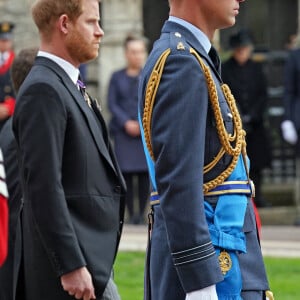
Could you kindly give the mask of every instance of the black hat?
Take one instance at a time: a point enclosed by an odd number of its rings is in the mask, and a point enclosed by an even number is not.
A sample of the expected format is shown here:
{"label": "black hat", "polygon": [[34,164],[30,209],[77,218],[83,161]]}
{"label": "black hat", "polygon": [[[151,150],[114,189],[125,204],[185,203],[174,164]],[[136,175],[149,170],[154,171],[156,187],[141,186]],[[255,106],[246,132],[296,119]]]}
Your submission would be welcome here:
{"label": "black hat", "polygon": [[245,30],[241,30],[235,34],[231,35],[229,39],[229,46],[234,49],[240,47],[253,45],[253,40],[251,35],[249,31]]}
{"label": "black hat", "polygon": [[0,22],[0,39],[11,39],[12,37],[13,28],[16,26],[13,23],[9,22]]}

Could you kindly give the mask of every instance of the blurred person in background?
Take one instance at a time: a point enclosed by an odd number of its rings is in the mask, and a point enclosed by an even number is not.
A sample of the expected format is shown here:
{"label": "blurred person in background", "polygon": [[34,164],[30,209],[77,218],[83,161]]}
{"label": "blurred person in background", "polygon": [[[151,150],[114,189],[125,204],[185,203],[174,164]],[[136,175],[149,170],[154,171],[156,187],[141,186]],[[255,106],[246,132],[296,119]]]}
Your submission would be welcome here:
{"label": "blurred person in background", "polygon": [[[298,34],[294,48],[289,49],[288,56],[285,64],[284,71],[284,90],[283,99],[284,113],[283,120],[281,124],[281,130],[283,138],[286,142],[293,146],[295,150],[295,156],[296,160],[295,167],[295,176],[296,182],[300,180],[300,141],[299,137],[300,131],[300,66],[300,57],[299,36]],[[295,222],[295,225],[300,226],[300,200],[298,196],[295,199],[296,202],[297,214]],[[297,188],[300,184],[296,184]],[[295,194],[299,194],[298,192]]]}
{"label": "blurred person in background", "polygon": [[84,64],[80,64],[79,69],[81,78],[83,82],[87,82],[88,75],[87,68],[88,70],[88,66],[85,62]]}
{"label": "blurred person in background", "polygon": [[[114,147],[117,158],[119,164],[126,182],[127,187],[126,204],[129,215],[129,222],[133,224],[139,224],[144,223],[144,212],[149,195],[149,181],[146,161],[143,149],[137,113],[138,101],[138,86],[140,73],[145,61],[147,53],[146,42],[145,38],[132,35],[129,35],[124,42],[124,47],[126,63],[125,67],[113,73],[110,80],[108,92],[108,106],[112,116],[110,124],[110,130],[114,143]],[[138,203],[134,200],[138,199]]]}
{"label": "blurred person in background", "polygon": [[300,127],[300,66],[300,49],[299,44],[288,51],[288,56],[285,64],[284,73],[284,88],[283,103],[285,111],[283,121],[281,124],[282,134],[285,141],[292,145],[296,145],[296,153],[298,157],[300,153],[299,139]]}
{"label": "blurred person in background", "polygon": [[222,64],[222,78],[224,83],[228,84],[236,100],[241,116],[246,133],[247,153],[250,159],[250,178],[254,181],[255,187],[255,196],[254,201],[257,207],[266,207],[271,205],[264,198],[261,191],[262,181],[262,170],[271,166],[271,146],[265,123],[266,110],[268,101],[267,94],[267,81],[261,63],[253,62],[252,55],[254,44],[250,31],[243,29],[229,37],[229,45],[232,50],[232,54],[230,58]]}
{"label": "blurred person in background", "polygon": [[15,25],[10,22],[0,22],[0,130],[8,118],[13,114],[15,105],[15,96],[11,80],[10,73],[10,69],[14,59],[15,55],[13,48],[13,32]]}

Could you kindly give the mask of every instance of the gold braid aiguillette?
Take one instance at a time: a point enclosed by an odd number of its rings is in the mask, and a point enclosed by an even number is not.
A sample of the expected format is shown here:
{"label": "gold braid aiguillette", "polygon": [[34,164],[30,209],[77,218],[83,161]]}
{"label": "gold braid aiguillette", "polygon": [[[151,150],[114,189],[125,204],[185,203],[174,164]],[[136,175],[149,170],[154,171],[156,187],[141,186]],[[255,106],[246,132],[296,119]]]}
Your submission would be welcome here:
{"label": "gold braid aiguillette", "polygon": [[[227,84],[222,84],[221,88],[232,115],[233,124],[234,130],[233,134],[228,133],[225,127],[224,122],[219,103],[217,89],[210,71],[209,67],[205,65],[202,59],[196,51],[192,47],[189,52],[196,57],[204,73],[206,79],[210,101],[211,103],[215,118],[217,131],[221,145],[221,149],[214,159],[208,164],[204,166],[204,173],[209,172],[220,160],[225,154],[232,156],[232,159],[228,167],[220,174],[215,178],[208,182],[203,184],[203,192],[206,193],[210,190],[223,183],[233,171],[237,163],[240,154],[246,155],[246,147],[245,136],[246,134],[242,127],[242,122],[236,104],[235,100]],[[171,51],[169,48],[161,54],[153,69],[148,81],[145,94],[145,101],[142,121],[145,137],[146,145],[152,159],[155,160],[152,148],[151,137],[151,119],[156,95],[167,58]]]}

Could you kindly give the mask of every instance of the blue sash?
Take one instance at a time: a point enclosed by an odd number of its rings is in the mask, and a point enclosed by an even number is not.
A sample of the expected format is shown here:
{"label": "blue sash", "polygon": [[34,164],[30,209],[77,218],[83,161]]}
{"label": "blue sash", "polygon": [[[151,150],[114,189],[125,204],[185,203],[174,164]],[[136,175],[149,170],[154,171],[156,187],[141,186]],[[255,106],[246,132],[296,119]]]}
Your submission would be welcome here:
{"label": "blue sash", "polygon": [[144,133],[143,126],[141,118],[140,109],[138,111],[138,117],[140,128],[142,140],[143,146],[147,164],[148,166],[148,170],[152,187],[153,191],[157,191],[156,181],[155,180],[155,176],[154,163],[149,153],[148,149],[146,145],[145,137]]}
{"label": "blue sash", "polygon": [[[220,195],[215,209],[205,200],[205,211],[211,237],[213,245],[215,246],[216,252],[219,257],[220,264],[222,264],[222,260],[225,260],[228,264],[223,273],[225,280],[217,284],[217,293],[220,300],[242,300],[241,296],[242,284],[241,272],[236,251],[246,253],[246,243],[245,236],[242,230],[248,201],[246,194],[228,194],[226,195]],[[242,157],[240,156],[236,167],[227,180],[247,180],[247,175]]]}

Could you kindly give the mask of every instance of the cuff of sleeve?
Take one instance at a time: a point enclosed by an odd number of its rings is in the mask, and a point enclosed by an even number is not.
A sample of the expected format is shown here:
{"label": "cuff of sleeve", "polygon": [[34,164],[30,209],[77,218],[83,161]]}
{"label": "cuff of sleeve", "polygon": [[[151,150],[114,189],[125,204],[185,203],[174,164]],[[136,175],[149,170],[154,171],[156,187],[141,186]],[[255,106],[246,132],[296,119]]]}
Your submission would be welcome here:
{"label": "cuff of sleeve", "polygon": [[86,266],[87,264],[85,260],[82,255],[75,251],[76,255],[69,255],[68,259],[69,259],[67,263],[66,260],[62,261],[62,260],[56,252],[50,252],[50,259],[58,277],[73,271],[82,267]]}
{"label": "cuff of sleeve", "polygon": [[224,280],[223,276],[221,272],[216,254],[214,254],[206,258],[197,260],[191,263],[188,263],[176,266],[177,272],[179,276],[182,286],[185,292],[188,293],[193,291],[202,289],[215,284]]}

